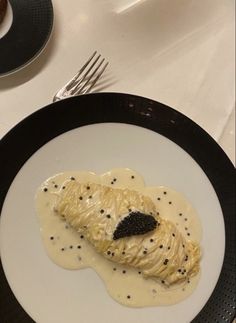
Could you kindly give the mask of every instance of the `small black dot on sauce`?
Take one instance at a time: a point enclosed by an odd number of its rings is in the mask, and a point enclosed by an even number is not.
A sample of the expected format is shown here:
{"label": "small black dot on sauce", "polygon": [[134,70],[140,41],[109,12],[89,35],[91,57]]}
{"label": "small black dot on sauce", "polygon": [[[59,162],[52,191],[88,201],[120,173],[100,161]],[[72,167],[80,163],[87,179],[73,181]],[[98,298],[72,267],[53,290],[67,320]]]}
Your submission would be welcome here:
{"label": "small black dot on sauce", "polygon": [[81,246],[79,245],[76,247],[79,249],[81,249]]}
{"label": "small black dot on sauce", "polygon": [[179,216],[182,216],[182,213],[179,213]]}
{"label": "small black dot on sauce", "polygon": [[44,188],[43,191],[46,192],[49,190],[46,188]]}
{"label": "small black dot on sauce", "polygon": [[132,212],[132,209],[129,208],[128,211],[131,212]]}
{"label": "small black dot on sauce", "polygon": [[187,226],[186,228],[185,226],[185,230],[188,230]]}
{"label": "small black dot on sauce", "polygon": [[168,193],[165,191],[162,193],[165,195]]}
{"label": "small black dot on sauce", "polygon": [[172,204],[172,202],[170,201],[167,203]]}
{"label": "small black dot on sauce", "polygon": [[114,183],[112,180],[111,182],[112,186]]}
{"label": "small black dot on sauce", "polygon": [[138,274],[141,274],[141,271],[139,271]]}
{"label": "small black dot on sauce", "polygon": [[179,270],[177,271],[181,273],[181,269],[177,269]]}
{"label": "small black dot on sauce", "polygon": [[85,237],[82,235],[79,237],[82,239]]}
{"label": "small black dot on sauce", "polygon": [[92,199],[92,196],[90,194],[89,199]]}
{"label": "small black dot on sauce", "polygon": [[143,254],[147,254],[147,251],[145,250],[144,249]]}
{"label": "small black dot on sauce", "polygon": [[54,237],[52,236],[51,235],[50,240],[54,240]]}
{"label": "small black dot on sauce", "polygon": [[172,236],[175,237],[175,235],[176,234],[172,233]]}
{"label": "small black dot on sauce", "polygon": [[136,177],[133,175],[132,174],[131,179],[134,179]]}
{"label": "small black dot on sauce", "polygon": [[187,221],[187,218],[183,219],[186,221]]}
{"label": "small black dot on sauce", "polygon": [[150,242],[153,242],[155,240],[151,239],[150,238]]}
{"label": "small black dot on sauce", "polygon": [[78,198],[81,200],[83,200],[83,197],[81,196]]}
{"label": "small black dot on sauce", "polygon": [[169,245],[168,250],[170,250],[170,246]]}
{"label": "small black dot on sauce", "polygon": [[122,255],[125,255],[125,251],[124,252],[123,250]]}
{"label": "small black dot on sauce", "polygon": [[90,190],[90,186],[85,187],[88,189],[86,190]]}
{"label": "small black dot on sauce", "polygon": [[111,255],[114,256],[115,254],[113,251]]}
{"label": "small black dot on sauce", "polygon": [[187,233],[188,236],[190,236],[190,233]]}
{"label": "small black dot on sauce", "polygon": [[61,251],[64,251],[66,249],[62,248],[61,247]]}
{"label": "small black dot on sauce", "polygon": [[106,215],[107,218],[111,218],[111,215],[109,214]]}
{"label": "small black dot on sauce", "polygon": [[70,245],[70,249],[73,249],[73,245]]}
{"label": "small black dot on sauce", "polygon": [[190,280],[188,280],[187,283],[190,283]]}
{"label": "small black dot on sauce", "polygon": [[104,212],[103,208],[102,210],[101,208],[100,213],[103,214]]}
{"label": "small black dot on sauce", "polygon": [[163,247],[163,245],[161,245],[158,247],[162,249]]}
{"label": "small black dot on sauce", "polygon": [[71,176],[73,177],[70,177],[71,180],[75,180],[75,177]]}
{"label": "small black dot on sauce", "polygon": [[125,274],[126,272],[126,270],[123,270],[122,273]]}
{"label": "small black dot on sauce", "polygon": [[116,182],[118,180],[115,178],[114,177],[113,182]]}
{"label": "small black dot on sauce", "polygon": [[55,183],[54,188],[58,188],[58,185],[56,184]]}
{"label": "small black dot on sauce", "polygon": [[127,295],[127,299],[130,299],[132,297],[129,295]]}
{"label": "small black dot on sauce", "polygon": [[64,186],[62,187],[63,191],[66,187]]}
{"label": "small black dot on sauce", "polygon": [[109,256],[111,253],[111,251],[108,250],[107,253]]}
{"label": "small black dot on sauce", "polygon": [[183,243],[182,247],[185,248],[185,245]]}
{"label": "small black dot on sauce", "polygon": [[160,282],[163,284],[165,284],[165,281],[163,280]]}
{"label": "small black dot on sauce", "polygon": [[158,215],[161,213],[157,212],[157,216]]}
{"label": "small black dot on sauce", "polygon": [[114,266],[113,271],[116,271],[116,268]]}
{"label": "small black dot on sauce", "polygon": [[156,199],[160,201],[162,199],[159,197]]}

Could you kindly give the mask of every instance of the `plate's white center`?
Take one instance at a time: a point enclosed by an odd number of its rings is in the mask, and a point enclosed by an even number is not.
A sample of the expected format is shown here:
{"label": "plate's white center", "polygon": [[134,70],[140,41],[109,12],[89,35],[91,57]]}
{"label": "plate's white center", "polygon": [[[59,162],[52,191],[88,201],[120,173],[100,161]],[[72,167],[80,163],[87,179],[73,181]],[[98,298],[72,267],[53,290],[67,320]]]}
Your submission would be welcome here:
{"label": "plate's white center", "polygon": [[[9,283],[17,298],[28,313],[39,323],[46,323],[83,322],[90,323],[95,322],[108,323],[112,322],[143,323],[166,322],[172,323],[177,320],[182,323],[189,322],[195,317],[205,304],[213,291],[219,276],[223,262],[225,241],[224,236],[224,223],[220,205],[214,190],[206,175],[194,160],[181,148],[166,138],[152,131],[140,127],[124,124],[106,123],[86,126],[67,132],[53,139],[36,152],[24,165],[15,178],[8,192],[2,210],[0,239],[2,263]],[[193,294],[181,303],[168,307],[156,307],[136,309],[124,307],[111,299],[107,293],[101,280],[93,270],[87,269],[79,271],[67,271],[54,264],[48,259],[41,242],[35,210],[34,199],[36,190],[44,180],[54,174],[68,170],[89,170],[100,174],[115,167],[130,167],[144,176],[147,186],[161,185],[168,186],[181,193],[189,200],[199,215],[203,230],[202,246],[203,256],[201,263],[201,278],[198,285]]]}

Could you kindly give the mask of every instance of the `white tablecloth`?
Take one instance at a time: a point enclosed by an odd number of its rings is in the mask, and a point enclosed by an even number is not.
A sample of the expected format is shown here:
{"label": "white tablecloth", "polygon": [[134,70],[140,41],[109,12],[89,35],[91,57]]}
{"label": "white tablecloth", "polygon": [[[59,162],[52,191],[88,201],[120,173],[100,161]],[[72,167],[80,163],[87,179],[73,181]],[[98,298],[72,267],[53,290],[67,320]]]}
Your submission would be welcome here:
{"label": "white tablecloth", "polygon": [[96,90],[132,93],[151,98],[171,106],[191,118],[206,130],[222,147],[234,163],[234,141],[235,135],[234,120],[235,98],[235,63],[234,0],[81,0],[53,0],[55,21],[51,39],[43,53],[31,64],[14,74],[0,79],[0,138],[26,116],[51,102],[53,95],[78,69],[95,49],[109,60],[110,65]]}

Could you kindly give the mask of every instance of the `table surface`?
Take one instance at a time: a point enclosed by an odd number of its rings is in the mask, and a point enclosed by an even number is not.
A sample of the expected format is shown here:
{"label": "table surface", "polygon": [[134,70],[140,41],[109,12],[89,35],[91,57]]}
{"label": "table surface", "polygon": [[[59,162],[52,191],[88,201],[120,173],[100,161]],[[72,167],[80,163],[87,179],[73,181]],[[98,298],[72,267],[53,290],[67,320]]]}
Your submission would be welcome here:
{"label": "table surface", "polygon": [[0,79],[0,137],[4,136],[11,128],[28,115],[51,102],[54,94],[83,64],[95,49],[108,59],[110,63],[100,83],[96,86],[95,91],[131,93],[147,97],[164,103],[185,114],[206,130],[221,146],[234,164],[235,162],[235,152],[234,148],[235,132],[235,33],[234,0],[134,0],[73,0],[69,1],[53,0],[55,20],[52,35],[48,44],[39,57],[25,68],[13,74]]}

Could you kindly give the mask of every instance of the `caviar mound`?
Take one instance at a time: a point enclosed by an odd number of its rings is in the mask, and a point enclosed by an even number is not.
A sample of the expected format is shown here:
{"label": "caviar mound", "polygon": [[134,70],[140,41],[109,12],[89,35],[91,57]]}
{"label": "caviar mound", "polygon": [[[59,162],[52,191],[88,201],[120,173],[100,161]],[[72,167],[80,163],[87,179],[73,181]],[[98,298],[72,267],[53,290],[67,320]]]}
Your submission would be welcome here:
{"label": "caviar mound", "polygon": [[123,219],[123,220],[119,222],[114,233],[113,234],[113,240],[117,240],[118,239],[135,235],[139,235],[147,233],[155,229],[157,225],[157,221],[156,220],[153,216],[144,214],[140,212],[132,212],[127,216]]}

